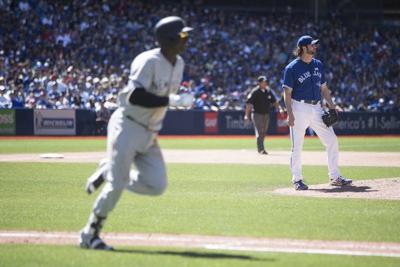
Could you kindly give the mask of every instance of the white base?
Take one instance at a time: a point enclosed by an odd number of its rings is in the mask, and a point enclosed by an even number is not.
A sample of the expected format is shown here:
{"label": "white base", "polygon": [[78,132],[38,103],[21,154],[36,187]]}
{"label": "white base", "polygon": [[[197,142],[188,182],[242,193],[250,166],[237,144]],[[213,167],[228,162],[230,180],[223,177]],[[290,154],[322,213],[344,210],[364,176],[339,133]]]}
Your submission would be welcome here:
{"label": "white base", "polygon": [[50,153],[46,153],[48,154],[42,154],[41,153],[40,158],[48,158],[46,159],[52,158],[50,159],[64,158],[64,155],[62,154]]}

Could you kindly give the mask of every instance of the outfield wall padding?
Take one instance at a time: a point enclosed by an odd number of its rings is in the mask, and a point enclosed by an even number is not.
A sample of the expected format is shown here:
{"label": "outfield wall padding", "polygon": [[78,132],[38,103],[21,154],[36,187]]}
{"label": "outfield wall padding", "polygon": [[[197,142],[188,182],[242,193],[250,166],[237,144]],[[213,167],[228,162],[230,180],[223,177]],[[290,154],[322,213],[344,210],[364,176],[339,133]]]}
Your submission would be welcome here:
{"label": "outfield wall padding", "polygon": [[34,110],[30,109],[15,109],[16,129],[16,135],[23,135],[27,136],[34,135]]}
{"label": "outfield wall padding", "polygon": [[80,110],[76,110],[76,116],[75,114],[76,122],[76,135],[80,136],[95,135],[96,121],[96,114],[95,112],[91,110],[87,110],[79,109]]}
{"label": "outfield wall padding", "polygon": [[195,111],[191,110],[187,111],[183,110],[169,110],[167,113],[163,123],[163,127],[159,134],[174,135],[196,135],[203,134],[204,130],[204,112],[200,111]]}
{"label": "outfield wall padding", "polygon": [[[189,110],[168,110],[160,135],[201,135],[206,134],[216,135],[220,134],[227,135],[255,135],[252,123],[246,124],[243,119],[244,111],[222,111],[218,112]],[[400,134],[400,112],[385,113],[375,112],[347,112],[343,113],[339,113],[340,121],[334,125],[335,132],[339,135]],[[0,129],[3,129],[4,135],[8,135],[13,134],[13,130],[8,130],[13,127],[14,122],[10,122],[11,115],[15,112],[15,135],[35,135],[34,115],[35,111],[31,109],[16,109],[3,112],[0,122]],[[88,136],[95,135],[96,131],[96,112],[89,110],[74,110],[74,115],[68,120],[74,119],[76,127],[76,135],[81,136]],[[285,117],[281,114],[274,112],[270,114],[270,122],[268,132],[269,135],[280,134],[288,134],[288,128],[285,122]],[[54,125],[59,127],[63,119],[55,118]],[[55,109],[53,113],[58,113]],[[50,123],[45,126],[53,124]]]}

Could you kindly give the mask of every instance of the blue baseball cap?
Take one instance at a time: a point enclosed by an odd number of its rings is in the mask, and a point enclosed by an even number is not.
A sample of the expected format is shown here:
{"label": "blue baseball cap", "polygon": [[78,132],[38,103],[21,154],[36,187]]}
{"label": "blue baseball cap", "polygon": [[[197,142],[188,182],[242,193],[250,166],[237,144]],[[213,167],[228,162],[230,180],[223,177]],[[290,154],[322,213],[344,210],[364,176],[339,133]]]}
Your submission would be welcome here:
{"label": "blue baseball cap", "polygon": [[309,35],[305,35],[303,36],[302,36],[298,39],[297,44],[298,47],[302,46],[306,46],[311,44],[315,44],[319,43],[319,40],[318,39],[314,39],[310,36]]}

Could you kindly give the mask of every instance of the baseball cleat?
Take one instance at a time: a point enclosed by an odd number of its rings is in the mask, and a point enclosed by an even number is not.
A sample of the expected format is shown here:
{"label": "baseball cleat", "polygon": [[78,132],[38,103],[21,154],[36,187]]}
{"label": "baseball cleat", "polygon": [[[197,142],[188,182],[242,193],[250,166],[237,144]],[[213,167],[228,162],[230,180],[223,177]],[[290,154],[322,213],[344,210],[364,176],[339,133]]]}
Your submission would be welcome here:
{"label": "baseball cleat", "polygon": [[348,179],[342,176],[338,176],[337,178],[331,179],[330,180],[330,185],[335,186],[343,186],[352,184],[352,180],[350,179]]}
{"label": "baseball cleat", "polygon": [[102,160],[99,164],[99,165],[95,172],[88,178],[86,186],[86,192],[89,194],[91,194],[96,190],[103,184],[104,180],[104,175],[103,175],[105,171],[107,166],[107,162],[106,160]]}
{"label": "baseball cleat", "polygon": [[259,154],[264,155],[268,155],[268,152],[264,150],[262,150],[258,152]]}
{"label": "baseball cleat", "polygon": [[304,183],[302,180],[301,180],[294,182],[295,191],[296,190],[308,190],[308,186],[305,184]]}
{"label": "baseball cleat", "polygon": [[113,247],[109,246],[97,235],[93,235],[84,233],[84,231],[81,231],[80,234],[79,244],[81,248],[110,251],[114,250]]}

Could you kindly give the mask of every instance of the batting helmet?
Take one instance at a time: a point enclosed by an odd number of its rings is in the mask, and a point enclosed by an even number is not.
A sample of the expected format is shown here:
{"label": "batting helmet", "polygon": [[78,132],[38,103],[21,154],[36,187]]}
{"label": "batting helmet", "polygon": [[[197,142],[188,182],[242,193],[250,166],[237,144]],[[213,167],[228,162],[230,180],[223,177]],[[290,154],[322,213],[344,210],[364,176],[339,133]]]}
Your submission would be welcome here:
{"label": "batting helmet", "polygon": [[184,38],[188,36],[188,32],[194,29],[190,27],[187,27],[185,23],[182,18],[175,16],[170,16],[162,19],[156,24],[154,29],[157,40],[160,43],[164,43],[168,42],[169,43],[177,41],[180,38]]}

